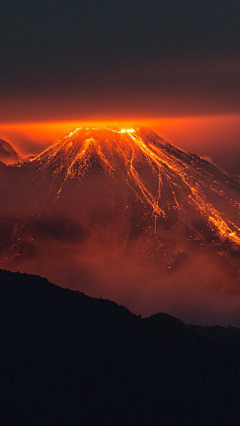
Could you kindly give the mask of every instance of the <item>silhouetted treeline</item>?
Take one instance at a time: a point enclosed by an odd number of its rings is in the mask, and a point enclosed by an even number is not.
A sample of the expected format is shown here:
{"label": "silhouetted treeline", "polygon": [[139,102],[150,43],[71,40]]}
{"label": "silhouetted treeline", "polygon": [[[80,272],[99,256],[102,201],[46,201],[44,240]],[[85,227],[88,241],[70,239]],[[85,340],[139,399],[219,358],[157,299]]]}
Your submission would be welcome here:
{"label": "silhouetted treeline", "polygon": [[156,425],[190,426],[201,425],[239,425],[240,405],[240,330],[233,328],[188,326],[179,320],[163,313],[144,319],[132,314],[125,308],[109,301],[90,298],[83,294],[60,288],[37,276],[0,271],[2,361],[1,366],[3,406],[1,425],[18,426],[59,425],[127,426]]}

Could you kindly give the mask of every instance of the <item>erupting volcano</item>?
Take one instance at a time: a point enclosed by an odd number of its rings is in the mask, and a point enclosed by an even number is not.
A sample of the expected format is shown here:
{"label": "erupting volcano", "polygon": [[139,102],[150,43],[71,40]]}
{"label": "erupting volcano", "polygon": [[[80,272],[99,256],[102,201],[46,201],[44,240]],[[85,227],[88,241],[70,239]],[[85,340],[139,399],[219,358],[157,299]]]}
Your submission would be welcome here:
{"label": "erupting volcano", "polygon": [[[33,164],[46,175],[52,174],[53,180],[57,180],[59,187],[56,195],[59,196],[65,184],[72,178],[83,179],[97,168],[103,173],[108,174],[113,180],[122,179],[135,194],[137,198],[147,207],[154,217],[156,228],[158,218],[168,220],[175,210],[179,218],[184,222],[188,221],[191,213],[192,208],[208,224],[209,228],[223,241],[227,241],[240,246],[240,229],[234,220],[238,221],[238,217],[240,209],[238,184],[205,161],[191,154],[187,154],[164,141],[152,132],[142,130],[126,129],[119,130],[109,129],[83,129],[79,128],[62,138],[53,146],[32,160]],[[232,206],[232,211],[227,213],[229,204]]]}
{"label": "erupting volcano", "polygon": [[[239,277],[240,230],[240,186],[238,182],[210,163],[194,155],[183,151],[165,141],[155,133],[146,129],[100,128],[79,128],[64,135],[53,145],[37,156],[7,167],[0,168],[1,177],[0,190],[6,202],[1,207],[1,219],[0,238],[1,244],[0,267],[38,273],[56,281],[56,259],[60,260],[60,283],[76,286],[75,280],[84,277],[80,288],[91,294],[119,298],[117,283],[114,294],[114,280],[132,282],[134,273],[140,281],[148,275],[154,282],[154,288],[171,278],[180,271],[187,276],[190,261],[206,256],[211,258],[218,271],[214,279],[207,277],[208,285],[211,279],[221,292],[227,287],[238,291]],[[111,287],[104,287],[111,277]],[[99,288],[95,282],[100,282],[103,287]],[[146,283],[146,287],[151,287],[152,283]],[[120,301],[125,301],[122,295]]]}

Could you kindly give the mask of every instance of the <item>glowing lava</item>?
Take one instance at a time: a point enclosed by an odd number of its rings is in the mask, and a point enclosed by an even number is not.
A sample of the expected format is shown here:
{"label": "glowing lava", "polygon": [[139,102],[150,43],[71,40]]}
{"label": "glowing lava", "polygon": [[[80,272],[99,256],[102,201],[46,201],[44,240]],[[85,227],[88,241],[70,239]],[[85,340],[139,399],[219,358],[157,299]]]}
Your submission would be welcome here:
{"label": "glowing lava", "polygon": [[153,132],[143,129],[131,129],[104,128],[78,128],[64,136],[55,144],[36,157],[31,160],[31,167],[35,167],[38,175],[49,176],[57,187],[55,202],[66,184],[72,179],[76,178],[83,180],[89,175],[94,168],[108,175],[113,181],[121,178],[134,193],[136,198],[144,205],[149,207],[155,222],[155,230],[159,219],[164,220],[171,216],[176,219],[176,214],[180,222],[187,222],[191,228],[194,222],[190,217],[194,216],[196,223],[201,218],[216,235],[223,241],[227,241],[236,247],[240,246],[240,225],[239,221],[240,203],[239,184],[214,166],[198,157],[183,151],[166,142]]}

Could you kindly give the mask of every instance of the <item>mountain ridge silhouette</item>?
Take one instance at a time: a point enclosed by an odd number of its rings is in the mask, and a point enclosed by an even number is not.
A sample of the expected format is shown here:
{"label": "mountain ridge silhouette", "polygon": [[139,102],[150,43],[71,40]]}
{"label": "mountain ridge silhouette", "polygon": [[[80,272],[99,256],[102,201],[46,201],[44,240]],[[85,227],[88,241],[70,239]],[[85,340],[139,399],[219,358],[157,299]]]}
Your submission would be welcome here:
{"label": "mountain ridge silhouette", "polygon": [[237,425],[239,420],[240,346],[240,329],[233,328],[192,326],[163,313],[144,318],[134,315],[126,308],[110,301],[90,298],[84,294],[55,286],[42,277],[0,270],[1,315],[3,350],[2,376],[3,380],[3,411],[6,425],[56,425],[139,425],[211,425],[215,422],[221,425]]}

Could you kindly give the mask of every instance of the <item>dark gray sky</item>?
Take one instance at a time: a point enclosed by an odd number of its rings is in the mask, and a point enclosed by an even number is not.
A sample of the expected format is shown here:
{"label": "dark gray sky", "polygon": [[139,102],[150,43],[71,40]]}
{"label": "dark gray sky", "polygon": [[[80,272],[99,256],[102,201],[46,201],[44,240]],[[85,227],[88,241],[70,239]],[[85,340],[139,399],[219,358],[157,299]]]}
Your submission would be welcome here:
{"label": "dark gray sky", "polygon": [[239,111],[240,75],[239,45],[240,41],[240,2],[217,0],[175,0],[89,1],[2,0],[0,4],[0,46],[1,64],[0,71],[1,121],[56,120],[111,116],[169,116],[230,113]]}

